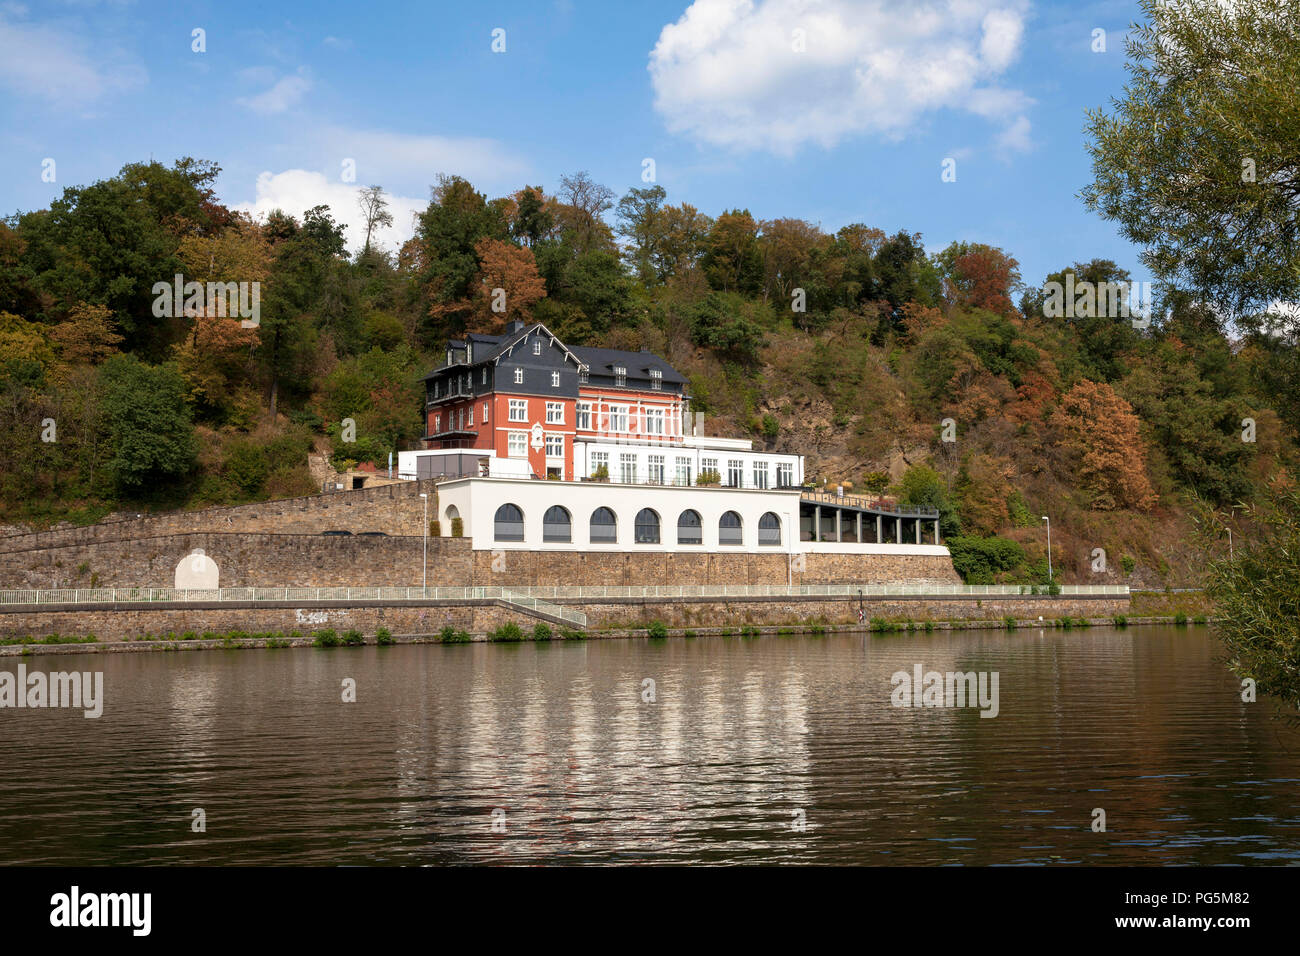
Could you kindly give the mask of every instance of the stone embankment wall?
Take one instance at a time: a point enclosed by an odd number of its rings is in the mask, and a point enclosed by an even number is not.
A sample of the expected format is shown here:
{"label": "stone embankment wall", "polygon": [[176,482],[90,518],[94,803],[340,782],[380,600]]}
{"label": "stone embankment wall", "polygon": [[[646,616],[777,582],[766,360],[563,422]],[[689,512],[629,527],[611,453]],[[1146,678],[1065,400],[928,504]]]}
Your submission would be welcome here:
{"label": "stone embankment wall", "polygon": [[[335,602],[278,606],[245,604],[178,607],[138,606],[115,609],[87,606],[64,610],[0,607],[0,634],[7,637],[94,634],[101,640],[119,640],[145,634],[241,630],[251,632],[357,628],[370,637],[380,625],[401,634],[435,634],[446,624],[481,635],[511,620],[530,631],[536,621],[524,612],[487,600],[428,604],[365,602]],[[747,624],[764,625],[854,624],[859,620],[857,599],[779,600],[616,600],[560,602],[588,615],[587,635],[599,638],[603,629],[637,628],[659,619],[671,627],[739,627]],[[1038,596],[1016,596],[996,599],[890,598],[863,601],[866,617],[919,621],[1000,621],[1010,615],[1026,625],[1040,618],[1105,618],[1128,612],[1128,600]]]}

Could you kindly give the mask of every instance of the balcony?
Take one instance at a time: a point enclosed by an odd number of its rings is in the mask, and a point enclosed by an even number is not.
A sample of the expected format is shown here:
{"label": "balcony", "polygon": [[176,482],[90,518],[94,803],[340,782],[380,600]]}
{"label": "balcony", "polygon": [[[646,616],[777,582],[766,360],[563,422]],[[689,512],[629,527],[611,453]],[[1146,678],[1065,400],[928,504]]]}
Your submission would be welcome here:
{"label": "balcony", "polygon": [[472,387],[468,387],[463,384],[457,384],[449,387],[447,391],[435,397],[430,393],[426,393],[426,409],[452,401],[476,397]]}

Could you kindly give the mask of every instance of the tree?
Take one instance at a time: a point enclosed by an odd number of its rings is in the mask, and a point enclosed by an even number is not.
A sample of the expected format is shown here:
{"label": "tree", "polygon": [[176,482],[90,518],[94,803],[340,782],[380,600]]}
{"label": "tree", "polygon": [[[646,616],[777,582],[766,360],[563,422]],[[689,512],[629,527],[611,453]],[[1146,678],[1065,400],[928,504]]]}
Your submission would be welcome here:
{"label": "tree", "polygon": [[706,241],[706,249],[702,265],[712,288],[722,292],[752,292],[758,289],[762,280],[762,260],[757,241],[759,225],[748,210],[734,209],[723,213],[714,220]]}
{"label": "tree", "polygon": [[113,330],[110,310],[105,306],[79,303],[70,310],[68,319],[54,327],[50,332],[50,337],[59,348],[60,361],[68,365],[98,365],[111,355],[116,354],[123,338]]}
{"label": "tree", "polygon": [[102,405],[112,453],[107,466],[111,478],[120,491],[130,494],[139,493],[159,482],[167,482],[187,474],[195,464],[197,445],[185,396],[185,382],[172,366],[147,366],[134,356],[111,357],[100,369],[104,389]]}
{"label": "tree", "polygon": [[395,219],[388,208],[389,204],[384,195],[384,187],[374,185],[358,190],[358,202],[366,222],[366,230],[362,256],[369,254],[372,232],[377,228],[391,227]]}
{"label": "tree", "polygon": [[481,331],[511,320],[529,317],[534,304],[547,294],[545,284],[539,275],[530,249],[518,247],[508,242],[485,238],[475,244],[480,263],[474,325]]}
{"label": "tree", "polygon": [[613,207],[616,193],[605,186],[594,182],[585,170],[560,177],[560,198],[563,202],[556,213],[563,229],[571,235],[573,245],[580,254],[599,249],[612,251],[614,245],[611,231],[603,219],[604,213]]}
{"label": "tree", "polygon": [[1147,22],[1134,30],[1127,42],[1129,80],[1123,98],[1112,100],[1112,112],[1089,111],[1086,132],[1095,181],[1081,192],[1087,206],[1119,224],[1126,237],[1146,247],[1141,259],[1161,279],[1240,311],[1300,297],[1300,165],[1295,158],[1295,144],[1300,138],[1300,91],[1293,80],[1300,71],[1300,36],[1292,0],[1237,0],[1233,3],[1169,3],[1162,0],[1140,0]]}
{"label": "tree", "polygon": [[633,187],[619,202],[617,208],[618,233],[629,242],[624,254],[630,267],[646,286],[653,284],[657,277],[656,262],[659,256],[663,230],[662,213],[666,192],[662,186],[656,185],[644,189]]}
{"label": "tree", "polygon": [[[1254,680],[1258,693],[1275,697],[1288,708],[1292,721],[1300,704],[1300,616],[1295,612],[1300,605],[1300,494],[1293,485],[1260,505],[1245,505],[1242,520],[1250,532],[1237,535],[1229,555],[1210,562],[1206,576],[1206,592],[1214,604],[1216,632],[1228,651],[1227,665],[1239,678]],[[1226,529],[1224,520],[1202,508],[1201,521],[1205,539],[1223,549]]]}
{"label": "tree", "polygon": [[954,242],[936,256],[936,263],[943,277],[945,297],[950,307],[986,310],[1005,317],[1015,312],[1010,295],[1020,282],[1019,263],[1001,250],[981,243]]}
{"label": "tree", "polygon": [[1156,496],[1146,472],[1145,447],[1139,433],[1139,421],[1128,402],[1118,396],[1108,384],[1082,380],[1065,394],[1050,421],[1058,434],[1058,444],[1076,456],[1078,478],[1082,486],[1093,493],[1093,507],[1101,510],[1118,507],[1145,510],[1155,506]]}
{"label": "tree", "polygon": [[430,315],[448,324],[452,331],[459,331],[473,312],[472,286],[480,271],[480,260],[475,246],[483,238],[505,240],[508,236],[507,226],[498,208],[488,205],[486,198],[461,177],[440,175],[429,205],[419,217],[417,233],[420,243],[424,267],[419,279]]}

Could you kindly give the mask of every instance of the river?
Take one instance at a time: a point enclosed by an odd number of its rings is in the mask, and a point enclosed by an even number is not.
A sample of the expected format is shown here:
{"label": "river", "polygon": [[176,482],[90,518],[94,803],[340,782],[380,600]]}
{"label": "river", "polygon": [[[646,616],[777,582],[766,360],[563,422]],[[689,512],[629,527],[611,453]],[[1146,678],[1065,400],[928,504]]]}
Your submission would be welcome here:
{"label": "river", "polygon": [[[5,657],[0,670],[103,670],[104,714],[94,720],[73,709],[0,709],[0,864],[397,864],[649,862],[875,864],[1300,864],[1300,737],[1272,719],[1268,703],[1244,703],[1207,627],[776,636],[508,645],[411,646]],[[893,707],[891,674],[922,670],[998,673],[998,714],[986,719],[976,707]],[[356,702],[344,702],[346,680],[355,681]],[[1097,808],[1105,812],[1105,832],[1094,830]]]}

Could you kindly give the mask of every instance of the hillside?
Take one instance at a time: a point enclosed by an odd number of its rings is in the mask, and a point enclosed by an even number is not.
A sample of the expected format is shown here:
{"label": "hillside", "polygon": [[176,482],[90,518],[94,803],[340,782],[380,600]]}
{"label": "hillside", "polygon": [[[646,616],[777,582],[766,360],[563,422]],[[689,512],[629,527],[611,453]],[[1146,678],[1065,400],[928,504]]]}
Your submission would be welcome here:
{"label": "hillside", "polygon": [[[541,321],[571,344],[653,349],[685,373],[708,431],[806,455],[809,478],[939,507],[957,567],[972,582],[1047,580],[1044,514],[1052,519],[1053,568],[1065,581],[1120,581],[1152,587],[1193,585],[1203,561],[1192,520],[1194,500],[1223,512],[1292,484],[1296,461],[1300,374],[1294,343],[1253,324],[1224,329],[1213,310],[1174,290],[1163,291],[1146,322],[1107,314],[1095,298],[1057,318],[1046,282],[1116,284],[1131,278],[1105,259],[1067,265],[1035,287],[1022,283],[1014,252],[966,242],[927,255],[919,234],[852,225],[830,234],[798,218],[759,222],[742,209],[707,216],[654,187],[632,189],[620,199],[581,173],[562,178],[555,195],[533,186],[491,201],[464,179],[441,176],[412,239],[399,250],[350,253],[328,208],[254,222],[227,209],[212,190],[215,165],[186,158],[173,165],[134,164],[112,179],[66,190],[50,208],[17,214],[0,225],[0,399],[11,427],[0,430],[0,522],[35,526],[93,521],[115,511],[155,511],[305,494],[320,486],[307,456],[323,452],[339,467],[367,460],[379,465],[422,435],[420,375],[437,363],[446,337],[466,330],[497,331],[512,317]],[[256,327],[200,295],[175,308],[154,290],[180,274],[185,282],[258,284]],[[383,192],[370,189],[367,198],[382,215]],[[344,441],[343,420],[355,422],[355,441]]]}

